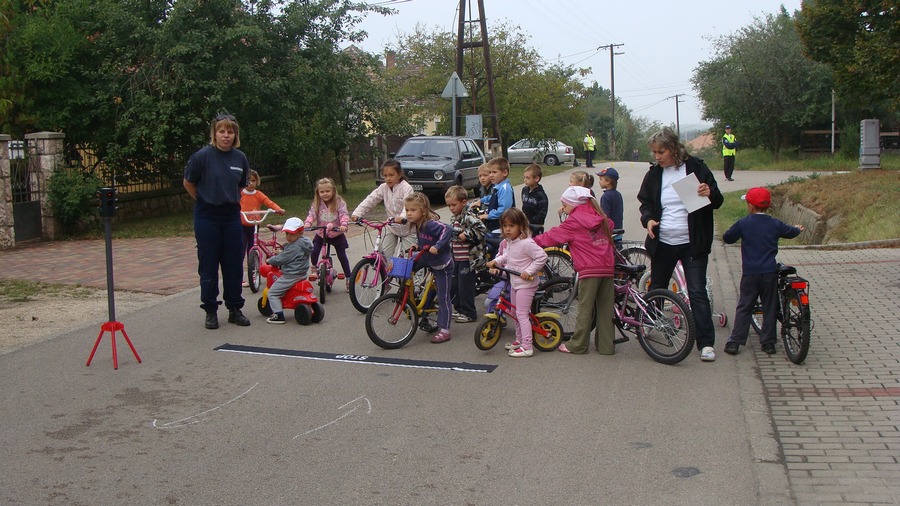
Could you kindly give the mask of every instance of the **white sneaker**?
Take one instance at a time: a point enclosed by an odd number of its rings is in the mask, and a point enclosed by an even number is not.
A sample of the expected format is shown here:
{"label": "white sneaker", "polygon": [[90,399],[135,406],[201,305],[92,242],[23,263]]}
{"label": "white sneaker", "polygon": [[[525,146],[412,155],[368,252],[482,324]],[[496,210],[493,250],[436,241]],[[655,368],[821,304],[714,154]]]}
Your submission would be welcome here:
{"label": "white sneaker", "polygon": [[700,357],[702,361],[715,361],[716,357],[715,351],[714,351],[713,347],[704,347],[701,351]]}

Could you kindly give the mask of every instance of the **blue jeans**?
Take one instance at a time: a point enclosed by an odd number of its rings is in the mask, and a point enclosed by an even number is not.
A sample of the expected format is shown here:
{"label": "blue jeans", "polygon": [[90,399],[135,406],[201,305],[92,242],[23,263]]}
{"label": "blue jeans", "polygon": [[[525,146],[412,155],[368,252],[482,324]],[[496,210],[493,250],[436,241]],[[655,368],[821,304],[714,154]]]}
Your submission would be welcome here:
{"label": "blue jeans", "polygon": [[712,321],[712,313],[706,285],[708,259],[708,255],[692,258],[690,252],[690,244],[673,246],[660,242],[651,260],[651,282],[650,289],[661,288],[667,288],[678,260],[682,262],[688,287],[688,294],[697,332],[696,344],[698,349],[706,347],[714,347],[715,337],[715,328]]}
{"label": "blue jeans", "polygon": [[224,305],[230,310],[243,308],[244,302],[241,283],[243,266],[243,244],[242,240],[243,226],[240,219],[239,206],[235,205],[227,206],[206,206],[202,209],[194,208],[194,227],[199,265],[198,270],[201,292],[201,308],[208,313],[216,313],[219,303],[219,267],[222,272]]}

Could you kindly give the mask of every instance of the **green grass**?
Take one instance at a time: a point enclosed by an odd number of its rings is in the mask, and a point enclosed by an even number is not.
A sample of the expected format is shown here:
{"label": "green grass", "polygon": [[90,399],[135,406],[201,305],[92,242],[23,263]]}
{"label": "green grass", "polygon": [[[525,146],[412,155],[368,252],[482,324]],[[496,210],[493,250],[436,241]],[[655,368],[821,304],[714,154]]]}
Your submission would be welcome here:
{"label": "green grass", "polygon": [[[756,170],[803,171],[831,172],[854,171],[858,170],[859,161],[857,157],[850,158],[839,155],[832,156],[826,155],[800,157],[796,150],[784,152],[777,161],[768,151],[756,148],[739,150],[736,159],[736,171]],[[698,157],[703,159],[711,167],[722,167],[723,163],[720,148],[706,148],[697,153]],[[886,153],[881,156],[882,168],[886,170],[900,170],[900,154]]]}
{"label": "green grass", "polygon": [[64,296],[74,298],[84,298],[94,292],[94,290],[80,285],[70,285],[54,284],[20,280],[0,280],[0,299],[12,302],[25,302],[31,300],[38,294],[50,296]]}
{"label": "green grass", "polygon": [[[830,231],[829,242],[834,243],[870,241],[900,238],[900,208],[897,204],[900,199],[900,174],[891,170],[869,171],[861,172],[857,170],[843,174],[825,175],[814,173],[805,178],[792,178],[786,182],[770,188],[776,201],[781,197],[785,197],[819,213],[826,220],[837,216],[841,218],[838,224]],[[716,225],[720,235],[736,221],[746,215],[746,203],[739,199],[744,191],[725,193],[725,203],[715,214]]]}
{"label": "green grass", "polygon": [[[115,221],[112,226],[112,234],[115,239],[161,237],[193,236],[192,211],[185,211],[163,217],[129,221]],[[339,188],[339,192],[347,202],[348,210],[352,210],[375,188],[373,172],[352,174],[346,193]],[[275,197],[271,198],[287,211],[287,216],[297,216],[302,219],[306,217],[312,200],[312,192],[301,194]],[[509,175],[510,180],[513,185],[521,184],[526,165],[513,165]],[[102,227],[96,227],[77,236],[78,239],[95,239],[104,237]],[[569,170],[572,166],[561,165],[557,166],[542,166],[544,175],[546,176]],[[378,206],[371,217],[375,219],[384,218],[383,206]],[[442,199],[433,200],[435,205],[443,205]],[[266,191],[265,182],[260,189]]]}

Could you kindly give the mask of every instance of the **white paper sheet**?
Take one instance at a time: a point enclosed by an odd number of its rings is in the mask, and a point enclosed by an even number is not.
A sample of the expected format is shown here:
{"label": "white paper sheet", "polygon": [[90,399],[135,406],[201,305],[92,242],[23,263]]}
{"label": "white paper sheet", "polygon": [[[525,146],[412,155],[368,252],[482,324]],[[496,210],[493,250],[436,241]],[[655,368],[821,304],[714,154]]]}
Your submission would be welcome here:
{"label": "white paper sheet", "polygon": [[691,173],[684,178],[672,184],[672,187],[681,199],[689,214],[712,203],[709,198],[700,196],[697,194],[700,183],[695,174]]}

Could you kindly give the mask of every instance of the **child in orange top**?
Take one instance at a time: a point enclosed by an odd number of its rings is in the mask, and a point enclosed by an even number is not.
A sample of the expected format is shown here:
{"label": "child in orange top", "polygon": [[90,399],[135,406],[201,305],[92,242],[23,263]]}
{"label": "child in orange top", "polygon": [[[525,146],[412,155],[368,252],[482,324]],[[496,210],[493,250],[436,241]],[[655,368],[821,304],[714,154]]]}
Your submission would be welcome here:
{"label": "child in orange top", "polygon": [[[260,183],[260,178],[258,174],[255,170],[250,170],[248,174],[248,185],[241,192],[240,206],[242,212],[259,211],[263,206],[275,210],[277,214],[284,215],[285,211],[263,193],[257,189]],[[249,224],[242,214],[241,218],[243,226],[242,243],[243,245],[244,257],[252,246],[255,229],[255,225]],[[244,281],[242,286],[249,286],[248,282]]]}

